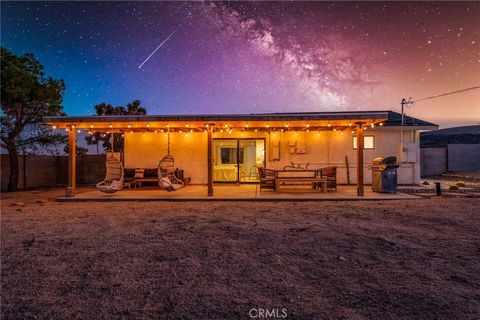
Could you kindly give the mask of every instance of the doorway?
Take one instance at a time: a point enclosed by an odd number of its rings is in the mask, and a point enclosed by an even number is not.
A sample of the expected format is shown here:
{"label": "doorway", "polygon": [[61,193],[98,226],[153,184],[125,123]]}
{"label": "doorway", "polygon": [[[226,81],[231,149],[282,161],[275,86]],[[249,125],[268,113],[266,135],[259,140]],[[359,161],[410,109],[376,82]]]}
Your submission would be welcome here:
{"label": "doorway", "polygon": [[257,166],[265,166],[265,139],[258,139],[254,138],[248,139],[234,139],[213,139],[213,159],[214,163],[213,168],[213,182],[220,182],[250,183],[259,181]]}

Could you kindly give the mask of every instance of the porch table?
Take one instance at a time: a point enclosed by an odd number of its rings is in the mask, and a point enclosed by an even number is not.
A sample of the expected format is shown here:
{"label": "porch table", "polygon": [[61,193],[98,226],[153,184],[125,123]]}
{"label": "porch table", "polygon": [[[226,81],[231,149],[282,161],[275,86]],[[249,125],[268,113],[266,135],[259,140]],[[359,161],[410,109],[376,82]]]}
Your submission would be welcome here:
{"label": "porch table", "polygon": [[282,186],[302,185],[304,186],[306,185],[311,186],[311,191],[315,191],[326,192],[327,184],[327,179],[323,178],[318,175],[318,170],[300,170],[292,169],[290,170],[280,170],[276,171],[275,176],[275,190],[277,193],[282,191],[281,185]]}

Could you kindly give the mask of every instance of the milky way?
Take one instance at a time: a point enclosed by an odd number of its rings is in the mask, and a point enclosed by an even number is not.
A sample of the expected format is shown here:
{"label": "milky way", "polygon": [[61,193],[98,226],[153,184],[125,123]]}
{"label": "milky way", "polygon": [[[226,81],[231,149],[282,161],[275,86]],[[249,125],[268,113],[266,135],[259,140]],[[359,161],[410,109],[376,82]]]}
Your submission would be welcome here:
{"label": "milky way", "polygon": [[[273,2],[134,2],[89,2],[81,3],[51,2],[1,2],[2,45],[19,54],[30,52],[35,54],[45,66],[46,74],[65,79],[67,87],[64,103],[67,114],[92,114],[94,104],[105,101],[117,105],[124,105],[134,99],[140,99],[150,114],[175,113],[221,113],[398,109],[401,98],[420,98],[477,85],[480,81],[480,9],[478,3],[427,3]],[[480,90],[473,91],[418,103],[409,114],[446,125],[480,122]],[[178,30],[169,40],[160,45],[174,30]],[[153,51],[146,64],[139,67]]]}

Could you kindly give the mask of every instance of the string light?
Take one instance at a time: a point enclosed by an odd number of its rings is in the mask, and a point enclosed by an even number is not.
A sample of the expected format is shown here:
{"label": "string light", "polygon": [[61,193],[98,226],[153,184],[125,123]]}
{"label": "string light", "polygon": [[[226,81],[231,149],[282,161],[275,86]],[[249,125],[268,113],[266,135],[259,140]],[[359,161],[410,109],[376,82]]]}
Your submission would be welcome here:
{"label": "string light", "polygon": [[378,124],[381,126],[383,126],[383,123]]}
{"label": "string light", "polygon": [[53,124],[52,129],[56,129],[57,128],[55,124],[54,126]]}
{"label": "string light", "polygon": [[93,124],[90,124],[90,128],[93,128],[94,127]]}
{"label": "string light", "polygon": [[374,123],[371,123],[371,127],[373,128],[374,127]]}
{"label": "string light", "polygon": [[129,124],[126,126],[129,128],[131,128],[131,125]]}
{"label": "string light", "polygon": [[150,124],[147,124],[148,129],[150,126]]}
{"label": "string light", "polygon": [[186,125],[187,129],[189,126],[188,122]]}
{"label": "string light", "polygon": [[112,124],[110,124],[109,127],[112,128]]}
{"label": "string light", "polygon": [[352,124],[353,123],[349,122],[349,126],[352,126]]}
{"label": "string light", "polygon": [[329,127],[331,127],[331,124],[329,123],[326,125]]}

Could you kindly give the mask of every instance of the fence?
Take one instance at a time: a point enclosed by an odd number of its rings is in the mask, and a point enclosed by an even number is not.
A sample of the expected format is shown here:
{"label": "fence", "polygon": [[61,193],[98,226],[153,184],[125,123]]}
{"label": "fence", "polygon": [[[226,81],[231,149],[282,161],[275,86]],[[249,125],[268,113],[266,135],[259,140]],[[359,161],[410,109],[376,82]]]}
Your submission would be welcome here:
{"label": "fence", "polygon": [[448,171],[475,171],[480,170],[480,144],[448,144]]}
{"label": "fence", "polygon": [[456,172],[463,171],[480,171],[480,144],[448,144],[448,148],[422,148],[420,156],[421,170],[421,176],[427,176],[438,175],[448,171]]}
{"label": "fence", "polygon": [[[68,167],[68,156],[29,155],[24,156],[19,156],[19,176],[18,185],[19,189],[33,188],[38,187],[44,187],[65,186],[67,181]],[[77,157],[77,184],[93,184],[103,179],[105,175],[105,155],[86,155]],[[1,154],[1,191],[7,190],[10,171],[9,155]]]}

